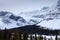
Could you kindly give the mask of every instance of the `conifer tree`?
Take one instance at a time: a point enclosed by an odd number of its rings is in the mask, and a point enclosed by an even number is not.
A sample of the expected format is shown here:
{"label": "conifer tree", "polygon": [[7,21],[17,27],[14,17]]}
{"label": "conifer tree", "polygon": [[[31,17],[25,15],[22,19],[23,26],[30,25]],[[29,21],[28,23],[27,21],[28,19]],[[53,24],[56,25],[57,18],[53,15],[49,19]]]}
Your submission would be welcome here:
{"label": "conifer tree", "polygon": [[0,40],[2,40],[2,34],[3,36],[1,29],[0,31]]}
{"label": "conifer tree", "polygon": [[35,40],[37,40],[37,37],[35,33]]}
{"label": "conifer tree", "polygon": [[57,37],[58,33],[56,30],[56,36],[55,40],[58,40],[58,35]]}
{"label": "conifer tree", "polygon": [[55,40],[57,40],[58,39],[57,34]]}
{"label": "conifer tree", "polygon": [[26,32],[24,32],[23,35],[23,40],[29,40],[27,39],[28,37],[28,36]]}
{"label": "conifer tree", "polygon": [[6,27],[4,33],[3,39],[4,37],[4,40],[8,40],[8,35]]}
{"label": "conifer tree", "polygon": [[31,33],[30,38],[30,40],[33,40],[32,35]]}
{"label": "conifer tree", "polygon": [[20,29],[19,36],[20,40],[23,40],[21,39],[22,37],[21,38],[22,31]]}
{"label": "conifer tree", "polygon": [[14,33],[15,32],[11,33],[11,35],[9,39],[10,40],[14,40]]}
{"label": "conifer tree", "polygon": [[0,31],[0,40],[4,40],[4,31]]}
{"label": "conifer tree", "polygon": [[18,29],[15,30],[14,40],[20,40],[20,34]]}

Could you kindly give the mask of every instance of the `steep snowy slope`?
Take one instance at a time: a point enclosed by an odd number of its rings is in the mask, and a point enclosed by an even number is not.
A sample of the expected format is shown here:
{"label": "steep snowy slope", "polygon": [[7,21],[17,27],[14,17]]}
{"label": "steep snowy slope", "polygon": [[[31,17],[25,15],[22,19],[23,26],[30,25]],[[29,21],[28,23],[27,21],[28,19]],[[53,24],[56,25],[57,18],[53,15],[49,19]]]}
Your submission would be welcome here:
{"label": "steep snowy slope", "polygon": [[[60,0],[59,0],[54,8],[56,8],[52,10],[54,11],[49,12],[51,13],[47,15],[49,15],[49,17],[37,25],[40,25],[44,27],[46,27],[50,29],[60,29]],[[46,20],[50,18],[54,19],[52,20],[48,20],[48,21]]]}
{"label": "steep snowy slope", "polygon": [[2,29],[7,28],[8,29],[17,27],[27,25],[27,23],[23,17],[19,16],[12,15],[14,14],[10,12],[6,12],[2,11],[0,13],[0,28]]}
{"label": "steep snowy slope", "polygon": [[[20,17],[21,16],[25,19],[26,19],[27,22],[29,22],[29,24],[35,24],[43,26],[49,28],[56,29],[60,29],[60,26],[59,28],[60,25],[59,24],[60,20],[59,22],[60,18],[60,0],[58,0],[56,4],[50,7],[44,7],[40,10],[37,10],[29,12],[24,12],[20,13]],[[50,24],[50,22],[51,22],[51,23]],[[53,24],[55,25],[52,25]]]}
{"label": "steep snowy slope", "polygon": [[[39,22],[43,19],[43,16],[45,19],[45,15],[48,14],[50,9],[49,7],[44,7],[40,10],[36,10],[29,12],[21,12],[20,15],[21,16],[30,24],[35,24]],[[47,12],[48,10],[48,13]],[[40,17],[40,18],[39,19],[39,17]]]}

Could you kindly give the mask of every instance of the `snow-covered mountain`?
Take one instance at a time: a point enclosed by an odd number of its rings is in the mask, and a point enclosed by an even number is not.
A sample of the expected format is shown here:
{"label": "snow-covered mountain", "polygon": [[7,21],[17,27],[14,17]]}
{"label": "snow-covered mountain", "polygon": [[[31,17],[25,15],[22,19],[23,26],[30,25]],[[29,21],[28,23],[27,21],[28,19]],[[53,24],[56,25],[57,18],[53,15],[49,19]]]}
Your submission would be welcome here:
{"label": "snow-covered mountain", "polygon": [[47,10],[51,9],[48,7],[44,7],[40,10],[34,10],[30,12],[21,12],[20,15],[21,16],[28,22],[31,24],[35,24],[39,22],[44,18],[45,18],[46,13],[47,11],[50,12]]}
{"label": "snow-covered mountain", "polygon": [[7,12],[1,11],[0,14],[0,28],[3,29],[6,27],[8,29],[16,27],[22,26],[27,24],[25,19],[24,18],[20,16],[16,16],[12,13],[11,12]]}
{"label": "snow-covered mountain", "polygon": [[[60,23],[59,19],[60,21],[60,0],[58,0],[56,4],[51,7],[44,7],[40,10],[36,10],[29,12],[23,12],[19,14],[24,18],[28,20],[27,21],[32,24],[36,24],[41,26],[46,27],[50,29],[50,28],[55,29],[60,29],[59,25],[60,27],[59,23]],[[23,15],[25,16],[22,16]],[[27,19],[27,18],[28,18],[29,19]],[[51,22],[51,23],[50,24],[50,22]],[[53,24],[54,24],[54,25],[53,26]]]}
{"label": "snow-covered mountain", "polygon": [[54,7],[53,11],[50,11],[49,14],[46,14],[47,19],[46,17],[45,20],[37,25],[40,25],[44,27],[46,27],[50,29],[50,28],[53,29],[60,29],[60,0],[56,3],[58,4]]}
{"label": "snow-covered mountain", "polygon": [[[55,5],[51,7],[44,7],[40,10],[35,10],[28,12],[22,12],[18,15],[20,16],[17,16],[10,12],[6,12],[2,11],[0,13],[0,28],[4,29],[5,27],[8,28],[12,28],[21,26],[30,25],[36,24],[44,27],[51,28],[53,27],[53,29],[58,29],[59,28],[60,24],[59,26],[58,24],[59,24],[60,20],[59,22],[60,18],[60,0],[58,0],[56,4],[57,5]],[[54,27],[57,25],[58,25],[58,26],[58,27]],[[56,21],[56,22],[55,23],[55,21]],[[50,23],[51,22],[53,23]],[[55,25],[52,25],[53,24]],[[3,26],[4,26],[4,27],[3,28]]]}

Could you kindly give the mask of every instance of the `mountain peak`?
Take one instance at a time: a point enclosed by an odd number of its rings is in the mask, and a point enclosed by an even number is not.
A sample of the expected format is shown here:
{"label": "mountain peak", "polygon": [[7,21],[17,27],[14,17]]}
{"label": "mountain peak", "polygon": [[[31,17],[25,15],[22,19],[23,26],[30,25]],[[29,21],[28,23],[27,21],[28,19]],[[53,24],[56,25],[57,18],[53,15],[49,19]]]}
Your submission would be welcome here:
{"label": "mountain peak", "polygon": [[[22,26],[27,24],[26,20],[22,17],[21,16],[17,16],[10,12],[5,11],[7,12],[1,11],[0,14],[0,28],[3,29],[6,27],[8,29],[17,27]],[[3,25],[2,26],[2,24],[3,24]],[[18,24],[18,25],[17,26],[17,24]]]}

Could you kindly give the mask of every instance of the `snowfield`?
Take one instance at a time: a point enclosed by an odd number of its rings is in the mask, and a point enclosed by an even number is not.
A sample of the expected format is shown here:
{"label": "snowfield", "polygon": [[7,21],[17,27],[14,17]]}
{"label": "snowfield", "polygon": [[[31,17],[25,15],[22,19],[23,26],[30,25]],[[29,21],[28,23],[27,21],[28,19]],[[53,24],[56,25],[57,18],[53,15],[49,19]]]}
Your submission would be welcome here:
{"label": "snowfield", "polygon": [[60,29],[60,19],[56,19],[47,21],[46,20],[42,22],[39,24],[37,25],[40,25],[49,29]]}
{"label": "snowfield", "polygon": [[[50,35],[41,35],[43,36],[43,40],[44,40],[45,36],[46,38],[46,40],[50,40],[48,39],[52,40],[55,40],[56,37],[56,35],[52,36],[53,35],[48,36]],[[37,34],[37,36],[36,34],[37,40],[39,40],[39,36],[41,36]],[[32,37],[35,37],[35,34],[33,34]],[[30,36],[29,34],[28,39],[30,40]],[[58,39],[60,39],[60,36],[58,36],[57,35]],[[34,38],[32,39],[34,40]]]}

